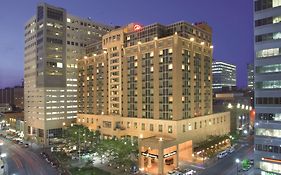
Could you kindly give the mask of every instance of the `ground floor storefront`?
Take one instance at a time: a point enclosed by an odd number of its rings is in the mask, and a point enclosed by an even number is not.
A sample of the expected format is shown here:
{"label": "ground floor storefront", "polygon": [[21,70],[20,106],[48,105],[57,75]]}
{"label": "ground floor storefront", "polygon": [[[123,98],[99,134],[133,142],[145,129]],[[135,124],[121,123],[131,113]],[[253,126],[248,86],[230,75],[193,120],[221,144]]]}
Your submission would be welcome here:
{"label": "ground floor storefront", "polygon": [[166,174],[167,172],[177,168],[180,161],[192,161],[192,142],[191,140],[182,142],[179,142],[178,140],[170,138],[156,137],[149,137],[151,138],[140,139],[139,144],[139,153],[140,151],[139,164],[140,170],[152,174],[158,175],[162,174]]}

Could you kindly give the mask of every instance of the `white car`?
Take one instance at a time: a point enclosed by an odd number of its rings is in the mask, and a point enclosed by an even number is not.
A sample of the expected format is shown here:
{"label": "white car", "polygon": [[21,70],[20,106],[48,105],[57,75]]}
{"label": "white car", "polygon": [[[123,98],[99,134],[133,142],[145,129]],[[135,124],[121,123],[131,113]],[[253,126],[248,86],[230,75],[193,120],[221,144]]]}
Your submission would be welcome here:
{"label": "white car", "polygon": [[183,171],[183,175],[192,175],[196,174],[196,171],[191,169],[186,169]]}
{"label": "white car", "polygon": [[222,158],[226,157],[228,153],[227,151],[224,151],[220,153],[217,155],[217,158],[221,159]]}
{"label": "white car", "polygon": [[232,153],[236,150],[235,149],[233,146],[228,149],[228,153]]}

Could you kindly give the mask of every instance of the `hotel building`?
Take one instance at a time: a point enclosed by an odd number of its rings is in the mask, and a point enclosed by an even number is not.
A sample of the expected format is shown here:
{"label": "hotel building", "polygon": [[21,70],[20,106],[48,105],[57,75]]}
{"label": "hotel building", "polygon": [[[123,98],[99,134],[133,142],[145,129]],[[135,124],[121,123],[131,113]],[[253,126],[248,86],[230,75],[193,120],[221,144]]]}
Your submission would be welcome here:
{"label": "hotel building", "polygon": [[[212,78],[211,71],[213,47],[211,42],[212,38],[211,29],[206,23],[199,23],[192,25],[185,22],[178,22],[167,26],[158,23],[146,26],[132,23],[126,26],[113,30],[102,37],[102,41],[89,45],[86,50],[86,56],[78,61],[78,117],[77,122],[88,127],[92,130],[99,130],[104,138],[121,137],[128,137],[139,141],[140,161],[140,169],[155,174],[163,174],[173,168],[178,167],[178,162],[192,160],[193,146],[201,142],[211,135],[221,135],[228,134],[230,130],[230,123],[229,112],[213,114],[212,109]],[[172,165],[167,165],[168,161],[173,161]]]}
{"label": "hotel building", "polygon": [[256,112],[255,123],[255,160],[256,174],[269,175],[269,174],[274,175],[281,174],[281,95],[281,47],[281,1],[279,0],[254,0],[254,22],[255,54],[255,90],[255,108]]}
{"label": "hotel building", "polygon": [[55,7],[45,3],[40,3],[37,7],[36,15],[31,18],[25,25],[25,33],[24,86],[24,113],[26,124],[26,130],[25,137],[39,143],[48,144],[48,138],[60,136],[63,126],[75,121],[77,116],[77,63],[76,59],[84,55],[84,48],[90,42],[99,41],[103,35],[112,29],[112,27],[94,22],[89,19],[82,19],[68,14],[65,9]]}

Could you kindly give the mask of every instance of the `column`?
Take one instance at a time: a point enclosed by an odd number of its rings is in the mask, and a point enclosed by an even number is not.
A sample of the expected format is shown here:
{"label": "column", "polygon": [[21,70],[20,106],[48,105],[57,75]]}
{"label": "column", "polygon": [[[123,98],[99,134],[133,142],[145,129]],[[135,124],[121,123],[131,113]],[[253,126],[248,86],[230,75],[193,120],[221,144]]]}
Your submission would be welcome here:
{"label": "column", "polygon": [[151,163],[152,158],[150,157],[148,157],[148,163],[147,167],[150,168],[151,168],[152,164]]}
{"label": "column", "polygon": [[178,167],[179,155],[179,147],[177,143],[176,148],[175,161],[175,167],[177,168]]}
{"label": "column", "polygon": [[144,158],[141,153],[142,153],[143,149],[143,146],[141,144],[141,140],[142,139],[138,138],[138,142],[139,152],[139,168],[142,172],[144,169]]}
{"label": "column", "polygon": [[161,146],[158,151],[158,173],[159,175],[163,175],[164,173],[164,163],[163,154],[163,150]]}

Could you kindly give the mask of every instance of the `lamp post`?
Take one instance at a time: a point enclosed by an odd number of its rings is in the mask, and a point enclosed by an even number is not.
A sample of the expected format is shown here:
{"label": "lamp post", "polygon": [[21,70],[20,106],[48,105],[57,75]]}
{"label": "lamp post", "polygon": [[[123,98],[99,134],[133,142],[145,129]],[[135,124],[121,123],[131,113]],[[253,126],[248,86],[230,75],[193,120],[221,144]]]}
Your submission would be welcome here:
{"label": "lamp post", "polygon": [[66,123],[64,122],[62,123],[63,127],[62,133],[63,139],[65,136],[65,127]]}
{"label": "lamp post", "polygon": [[237,175],[238,175],[239,170],[239,166],[240,160],[237,158],[235,161],[237,165]]}

